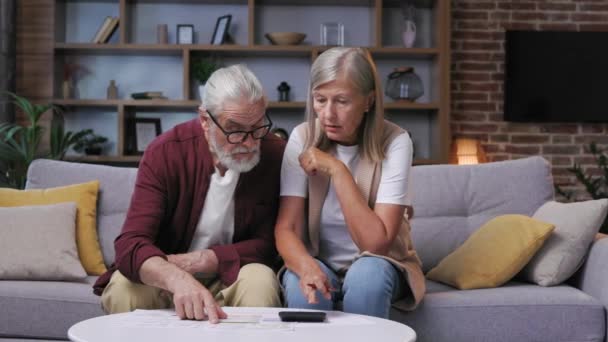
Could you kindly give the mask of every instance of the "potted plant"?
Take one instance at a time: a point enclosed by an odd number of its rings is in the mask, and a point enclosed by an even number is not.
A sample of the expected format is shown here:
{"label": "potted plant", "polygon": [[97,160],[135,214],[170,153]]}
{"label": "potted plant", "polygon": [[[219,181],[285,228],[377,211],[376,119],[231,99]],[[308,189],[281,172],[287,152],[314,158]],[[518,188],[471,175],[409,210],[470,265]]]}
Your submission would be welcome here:
{"label": "potted plant", "polygon": [[[575,163],[573,167],[567,169],[568,171],[575,175],[578,182],[580,182],[585,188],[590,198],[595,200],[596,199],[608,198],[608,154],[605,153],[605,150],[600,149],[595,142],[591,142],[586,149],[593,155],[597,165],[596,169],[600,173],[596,175],[590,168],[588,175],[580,164]],[[556,184],[555,189],[558,194],[564,197],[569,201],[576,200],[574,192],[564,190]],[[608,217],[606,217],[600,229],[600,233],[604,234],[608,233]]]}
{"label": "potted plant", "polygon": [[[0,123],[0,186],[23,189],[25,185],[27,169],[33,160],[40,157],[55,159],[62,159],[68,149],[85,133],[81,131],[76,133],[69,131],[64,133],[62,121],[61,108],[52,104],[33,104],[25,98],[10,92],[5,92],[13,99],[13,103],[25,114],[28,123],[24,126],[14,123]],[[40,124],[40,117],[49,110],[53,113],[50,135],[50,151],[40,151],[40,145],[46,128]]]}
{"label": "potted plant", "polygon": [[109,140],[105,137],[100,135],[95,134],[92,129],[88,129],[84,131],[85,133],[74,145],[73,149],[77,152],[84,153],[88,155],[101,155],[104,149],[105,143]]}
{"label": "potted plant", "polygon": [[192,66],[192,77],[198,81],[199,85],[198,89],[201,100],[203,95],[205,85],[212,73],[220,67],[219,63],[210,58],[197,58],[193,59]]}

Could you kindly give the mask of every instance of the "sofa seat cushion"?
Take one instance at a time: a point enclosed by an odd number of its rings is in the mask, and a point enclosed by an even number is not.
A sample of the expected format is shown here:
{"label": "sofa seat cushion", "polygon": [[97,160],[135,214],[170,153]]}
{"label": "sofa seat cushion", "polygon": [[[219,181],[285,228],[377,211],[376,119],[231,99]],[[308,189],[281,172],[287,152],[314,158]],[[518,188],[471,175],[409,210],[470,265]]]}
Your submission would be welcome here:
{"label": "sofa seat cushion", "polygon": [[70,326],[80,321],[105,314],[100,306],[100,298],[92,293],[92,285],[97,277],[91,276],[80,282],[30,281],[0,281],[0,307],[4,313],[0,323],[0,336],[67,339],[67,332]]}
{"label": "sofa seat cushion", "polygon": [[427,280],[427,294],[418,308],[412,312],[403,312],[394,308],[391,312],[391,319],[407,324],[415,330],[418,336],[418,341],[468,341],[587,341],[604,341],[606,319],[603,305],[595,299],[575,288],[567,286],[543,287],[524,283],[510,282],[500,288],[469,290],[459,290]]}

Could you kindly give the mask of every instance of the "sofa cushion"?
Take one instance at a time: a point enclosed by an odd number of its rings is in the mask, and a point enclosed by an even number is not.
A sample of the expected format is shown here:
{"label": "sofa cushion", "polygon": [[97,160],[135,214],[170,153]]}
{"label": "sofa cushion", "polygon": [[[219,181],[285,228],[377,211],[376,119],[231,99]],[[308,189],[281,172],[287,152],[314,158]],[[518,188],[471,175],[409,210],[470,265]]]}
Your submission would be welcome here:
{"label": "sofa cushion", "polygon": [[426,165],[413,167],[411,185],[414,216],[411,222],[413,244],[423,263],[423,272],[427,272],[458,247],[476,230],[489,220],[497,216],[507,214],[520,214],[530,216],[544,203],[553,199],[554,190],[549,162],[540,157],[531,157],[522,159],[476,165]]}
{"label": "sofa cushion", "polygon": [[445,283],[461,289],[489,288],[499,286],[507,282],[523,268],[542,245],[554,228],[552,224],[533,219],[523,215],[502,215],[489,221],[476,231],[459,247],[445,258],[426,275],[429,279]]}
{"label": "sofa cushion", "polygon": [[522,272],[523,277],[529,281],[544,286],[550,286],[560,284],[573,275],[583,262],[593,241],[596,234],[604,221],[608,208],[608,199],[595,200],[573,203],[560,203],[552,201],[546,203],[536,211],[533,217],[544,221],[552,223],[556,226],[555,230],[542,247]]}
{"label": "sofa cushion", "polygon": [[528,341],[604,341],[605,327],[604,307],[599,301],[575,288],[567,286],[545,287],[515,282],[511,282],[499,288],[470,290],[459,290],[427,280],[427,294],[419,307],[414,312],[406,312],[393,308],[391,312],[391,319],[407,324],[415,330],[418,336],[417,341],[442,341],[461,342],[490,341],[497,342]]}
{"label": "sofa cushion", "polygon": [[67,339],[67,332],[70,326],[80,321],[105,314],[101,309],[99,297],[93,294],[91,288],[97,277],[90,276],[79,282],[33,281],[2,281],[0,288],[0,307],[4,313],[0,322],[0,336]]}
{"label": "sofa cushion", "polygon": [[115,255],[113,242],[120,232],[126,216],[134,186],[137,172],[137,168],[128,168],[65,162],[52,160],[38,159],[31,164],[28,172],[26,189],[37,189],[62,186],[95,180],[99,180],[99,186],[97,218],[97,226],[100,245],[105,265],[109,266],[114,260]]}
{"label": "sofa cushion", "polygon": [[51,205],[37,206],[7,207],[0,207],[0,249],[4,255],[0,258],[0,279],[31,280],[80,280],[86,277],[86,273],[79,260],[76,244],[76,205],[73,201]]}
{"label": "sofa cushion", "polygon": [[96,227],[96,208],[99,183],[95,180],[80,184],[72,183],[67,184],[64,186],[52,187],[36,190],[31,190],[0,189],[0,206],[8,207],[34,205],[43,205],[67,202],[75,202],[78,208],[77,212],[76,231],[76,241],[80,260],[87,273],[91,275],[100,275],[106,271],[99,243]]}

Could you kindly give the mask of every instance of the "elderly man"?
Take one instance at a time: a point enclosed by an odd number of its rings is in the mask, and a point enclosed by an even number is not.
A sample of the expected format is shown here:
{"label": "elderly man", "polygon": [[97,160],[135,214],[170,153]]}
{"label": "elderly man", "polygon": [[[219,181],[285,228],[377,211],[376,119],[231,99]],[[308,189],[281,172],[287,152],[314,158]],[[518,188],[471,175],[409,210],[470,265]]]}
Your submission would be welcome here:
{"label": "elderly man", "polygon": [[280,306],[279,289],[273,270],[268,266],[276,256],[273,234],[278,205],[280,172],[284,141],[268,133],[272,124],[266,113],[266,102],[260,82],[246,66],[236,65],[216,70],[208,80],[197,119],[178,125],[158,138],[148,147],[140,164],[131,204],[121,233],[115,241],[116,261],[109,271],[100,277],[94,287],[95,293],[102,296],[102,306],[108,314],[138,309],[174,308],[181,319],[208,319],[212,324],[227,316],[220,306]]}

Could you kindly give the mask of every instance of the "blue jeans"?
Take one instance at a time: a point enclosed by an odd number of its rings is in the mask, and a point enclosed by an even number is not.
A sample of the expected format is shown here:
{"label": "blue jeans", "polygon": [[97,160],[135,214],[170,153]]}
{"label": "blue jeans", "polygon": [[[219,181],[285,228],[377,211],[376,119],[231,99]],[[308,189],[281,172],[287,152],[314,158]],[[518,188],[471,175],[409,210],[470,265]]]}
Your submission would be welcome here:
{"label": "blue jeans", "polygon": [[348,270],[341,285],[339,277],[321,261],[316,260],[332,285],[337,291],[332,293],[332,300],[327,300],[318,292],[316,293],[318,304],[309,304],[303,295],[299,286],[299,277],[288,269],[283,276],[282,283],[285,291],[287,306],[291,308],[301,308],[323,310],[333,310],[336,303],[342,300],[344,312],[362,314],[384,318],[388,318],[392,302],[400,298],[404,292],[402,275],[392,264],[384,259],[376,257],[361,257],[354,262]]}

